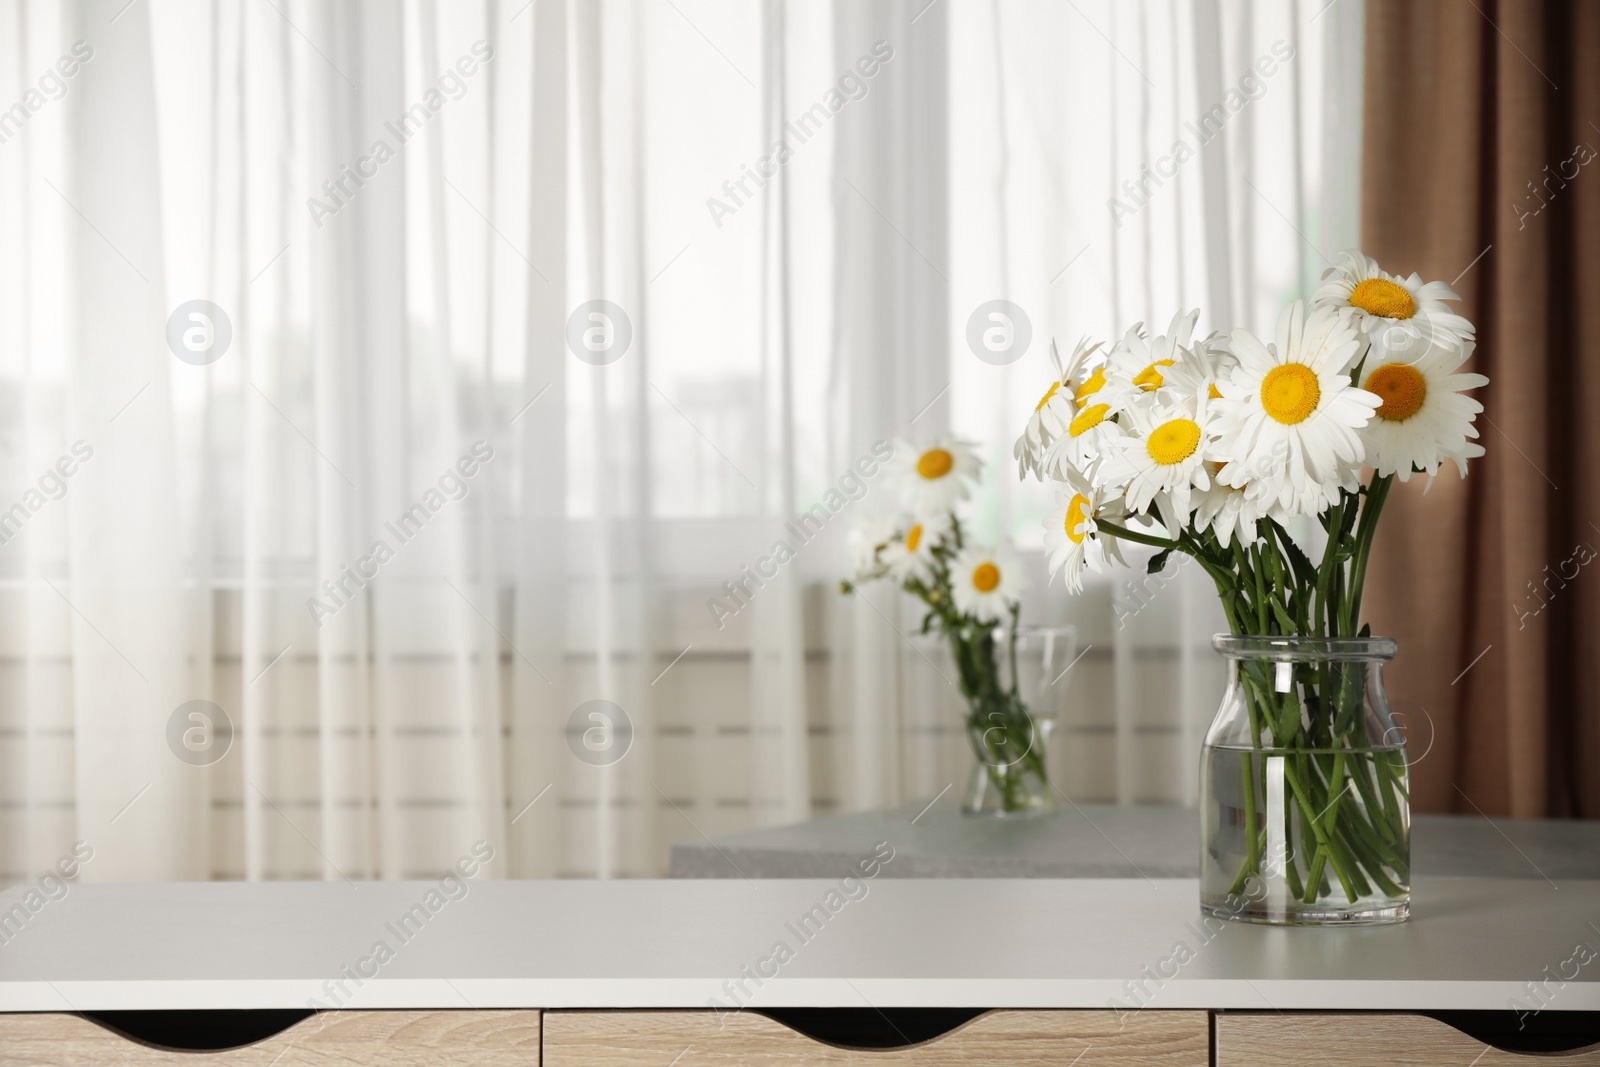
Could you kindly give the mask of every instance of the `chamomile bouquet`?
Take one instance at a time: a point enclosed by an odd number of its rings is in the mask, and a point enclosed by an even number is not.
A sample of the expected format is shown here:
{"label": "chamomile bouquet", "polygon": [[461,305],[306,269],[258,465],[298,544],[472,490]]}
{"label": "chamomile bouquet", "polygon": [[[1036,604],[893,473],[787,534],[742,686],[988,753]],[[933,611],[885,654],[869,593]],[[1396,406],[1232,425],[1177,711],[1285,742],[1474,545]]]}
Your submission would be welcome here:
{"label": "chamomile bouquet", "polygon": [[[1289,892],[1308,903],[1339,892],[1349,899],[1402,886],[1408,874],[1408,802],[1403,757],[1357,758],[1380,744],[1368,735],[1371,672],[1328,667],[1371,635],[1361,616],[1363,588],[1378,521],[1393,482],[1422,477],[1431,482],[1448,462],[1464,477],[1468,460],[1483,455],[1474,422],[1483,405],[1466,394],[1488,379],[1458,370],[1474,351],[1474,327],[1446,305],[1458,297],[1445,283],[1385,273],[1372,259],[1352,250],[1330,268],[1310,300],[1285,306],[1269,339],[1242,328],[1195,339],[1198,311],[1178,313],[1160,334],[1136,324],[1109,346],[1081,341],[1064,361],[1052,345],[1056,371],[1014,445],[1019,473],[1057,484],[1059,501],[1045,528],[1052,572],[1077,591],[1086,572],[1104,570],[1123,542],[1153,547],[1152,573],[1177,552],[1192,557],[1212,580],[1232,634],[1258,638],[1259,657],[1236,664],[1249,730],[1237,785],[1251,825],[1230,890],[1236,894],[1276,862]],[[1289,530],[1309,518],[1326,533],[1320,559],[1313,559]],[[1262,816],[1270,797],[1282,798],[1280,825]]]}
{"label": "chamomile bouquet", "polygon": [[[991,810],[997,814],[1033,814],[1055,809],[1047,777],[1040,728],[1027,709],[1017,687],[1017,624],[1022,578],[1016,559],[1006,548],[975,544],[959,510],[981,478],[982,464],[971,442],[948,436],[920,448],[900,441],[886,472],[899,492],[904,511],[898,518],[867,519],[853,530],[853,574],[839,585],[846,594],[867,582],[889,581],[924,605],[921,634],[937,633],[946,640],[968,710],[966,726],[980,764],[979,777],[967,803],[967,811]],[[1010,670],[1002,671],[1002,655]]]}

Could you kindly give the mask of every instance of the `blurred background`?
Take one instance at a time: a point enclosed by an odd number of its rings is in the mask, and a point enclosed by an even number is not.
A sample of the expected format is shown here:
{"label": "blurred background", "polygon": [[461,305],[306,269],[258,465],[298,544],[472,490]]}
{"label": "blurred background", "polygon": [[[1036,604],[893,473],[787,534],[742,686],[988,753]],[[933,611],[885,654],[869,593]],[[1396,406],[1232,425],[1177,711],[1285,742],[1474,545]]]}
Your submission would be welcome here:
{"label": "blurred background", "polygon": [[[1054,373],[1047,350],[1200,307],[1199,331],[1270,328],[1283,301],[1309,295],[1330,258],[1363,240],[1388,270],[1455,282],[1486,335],[1478,284],[1518,285],[1507,251],[1471,258],[1523,221],[1522,257],[1549,265],[1579,230],[1507,211],[1522,177],[1442,197],[1427,170],[1460,186],[1552,95],[1534,71],[1589,15],[1353,1],[1081,0],[488,0],[319,3],[304,0],[0,1],[0,274],[0,880],[18,881],[89,840],[84,880],[428,877],[486,839],[516,877],[660,876],[672,841],[932,798],[971,767],[958,699],[907,637],[920,620],[891,588],[842,598],[850,525],[895,506],[871,481],[759,589],[732,600],[732,584],[880,442],[972,438],[988,463],[972,517],[982,538],[1015,542],[1031,569],[1024,621],[1075,624],[1081,653],[1051,757],[1055,782],[1075,801],[1193,804],[1199,743],[1222,689],[1214,595],[1193,568],[1101,575],[1079,597],[1047,584],[1040,544],[1050,489],[1018,481],[1009,448]],[[1560,435],[1534,401],[1560,390],[1554,370],[1508,414],[1484,398],[1515,442],[1489,436],[1483,500],[1441,483],[1443,536],[1416,520],[1401,531],[1374,628],[1402,639],[1391,695],[1417,726],[1419,807],[1461,811],[1458,778],[1489,813],[1595,816],[1593,682],[1597,598],[1578,588],[1522,639],[1502,606],[1592,532],[1596,442],[1587,417],[1561,492],[1532,473]],[[1530,184],[1572,154],[1589,113],[1569,98],[1548,141],[1523,146]],[[596,763],[571,742],[595,699],[619,709],[624,756]],[[1510,551],[1483,531],[1538,528],[1524,567],[1493,570]],[[1562,411],[1593,414],[1595,360],[1584,358]],[[1595,221],[1586,173],[1553,206]],[[999,322],[1012,333],[1001,357],[970,340]],[[1593,74],[1567,64],[1577,101],[1594,101]],[[1486,642],[1492,651],[1461,687],[1449,681]],[[1472,573],[1494,588],[1455,602]]]}

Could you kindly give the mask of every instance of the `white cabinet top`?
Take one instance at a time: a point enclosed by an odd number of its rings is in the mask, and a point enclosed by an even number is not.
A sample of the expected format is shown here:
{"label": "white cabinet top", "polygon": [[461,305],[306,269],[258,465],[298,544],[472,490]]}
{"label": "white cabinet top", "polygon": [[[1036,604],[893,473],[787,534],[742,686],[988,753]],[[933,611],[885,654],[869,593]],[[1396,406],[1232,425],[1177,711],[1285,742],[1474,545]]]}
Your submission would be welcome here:
{"label": "white cabinet top", "polygon": [[1527,983],[1543,983],[1548,1010],[1600,1010],[1600,881],[1424,879],[1415,888],[1413,920],[1402,925],[1331,930],[1202,925],[1194,880],[877,880],[853,884],[854,900],[833,880],[740,880],[326,883],[74,885],[61,899],[27,898],[27,886],[0,892],[0,1011],[235,1008],[702,1007],[954,1007],[1125,1008],[1496,1009],[1531,1000]]}

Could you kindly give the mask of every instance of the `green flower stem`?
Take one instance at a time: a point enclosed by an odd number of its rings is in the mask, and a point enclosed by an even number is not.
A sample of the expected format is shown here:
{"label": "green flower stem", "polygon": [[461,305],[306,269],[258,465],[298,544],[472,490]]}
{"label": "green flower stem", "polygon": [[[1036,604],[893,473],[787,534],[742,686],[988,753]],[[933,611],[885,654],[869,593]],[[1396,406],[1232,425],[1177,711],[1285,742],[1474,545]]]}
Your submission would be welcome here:
{"label": "green flower stem", "polygon": [[[1388,758],[1379,763],[1379,776],[1383,793],[1388,799],[1388,806],[1397,813],[1393,821],[1398,823],[1401,806],[1399,799],[1395,794],[1396,789],[1409,804],[1409,794],[1399,780],[1404,771],[1404,755],[1399,753],[1387,753]],[[1395,760],[1398,760],[1400,765],[1396,766]]]}
{"label": "green flower stem", "polygon": [[1329,536],[1318,576],[1316,608],[1313,614],[1315,621],[1314,635],[1320,637],[1324,635],[1324,619],[1327,619],[1328,633],[1332,633],[1335,615],[1330,603],[1332,580],[1339,539],[1339,532],[1342,528],[1344,503],[1343,499],[1330,510],[1328,524]]}
{"label": "green flower stem", "polygon": [[[1338,826],[1339,843],[1354,862],[1355,872],[1363,873],[1373,881],[1373,885],[1390,895],[1400,893],[1400,888],[1384,872],[1382,860],[1355,831],[1355,822]],[[1368,893],[1368,889],[1362,888],[1362,894]]]}
{"label": "green flower stem", "polygon": [[1008,634],[1008,650],[1012,683],[1012,696],[1017,697],[1017,681],[1019,677],[1017,655],[1017,642],[1016,637],[1019,624],[1020,608],[1020,603],[1012,605],[1010,613],[1011,623]]}
{"label": "green flower stem", "polygon": [[1302,787],[1289,760],[1284,759],[1284,777],[1302,811],[1305,824],[1310,827],[1318,845],[1327,855],[1328,861],[1351,903],[1356,902],[1359,898],[1350,878],[1341,862],[1334,843],[1318,821],[1315,810]]}
{"label": "green flower stem", "polygon": [[1387,885],[1393,884],[1382,871],[1385,866],[1399,873],[1403,872],[1405,864],[1399,862],[1393,851],[1381,841],[1377,829],[1362,819],[1349,819],[1342,822],[1341,827],[1354,852],[1362,859],[1363,865],[1376,882]]}
{"label": "green flower stem", "polygon": [[[1365,773],[1356,773],[1351,776],[1361,796],[1362,801],[1370,813],[1375,813],[1374,825],[1386,846],[1391,848],[1398,840],[1395,828],[1391,824],[1396,817],[1397,807],[1385,801],[1386,791],[1380,786],[1375,788],[1373,783]],[[1372,768],[1376,777],[1381,779],[1385,773],[1381,763],[1376,763]]]}
{"label": "green flower stem", "polygon": [[1161,538],[1133,531],[1107,521],[1101,520],[1096,522],[1098,529],[1120,539],[1153,547],[1171,550],[1182,548],[1179,542]]}
{"label": "green flower stem", "polygon": [[1362,511],[1357,534],[1356,546],[1344,619],[1344,633],[1354,634],[1359,615],[1365,575],[1372,542],[1375,535],[1377,523],[1395,475],[1381,476],[1375,473],[1368,490],[1366,503]]}
{"label": "green flower stem", "polygon": [[1285,876],[1288,883],[1288,888],[1291,896],[1297,898],[1302,895],[1303,889],[1295,855],[1290,854],[1285,860]]}
{"label": "green flower stem", "polygon": [[1253,582],[1256,621],[1259,633],[1269,632],[1269,615],[1267,603],[1268,598],[1265,590],[1258,554],[1252,563],[1251,553],[1242,546],[1239,542],[1235,541],[1233,547],[1241,575]]}
{"label": "green flower stem", "polygon": [[1305,885],[1300,893],[1295,895],[1305,904],[1314,904],[1322,883],[1324,869],[1327,859],[1327,850],[1319,844],[1315,850]]}
{"label": "green flower stem", "polygon": [[1346,757],[1345,752],[1340,752],[1335,755],[1327,780],[1327,790],[1331,795],[1322,817],[1326,820],[1325,824],[1337,823],[1340,802],[1345,798],[1345,789],[1342,784]]}
{"label": "green flower stem", "polygon": [[1244,798],[1246,835],[1247,839],[1247,859],[1236,876],[1228,894],[1235,897],[1242,892],[1246,881],[1251,874],[1259,870],[1260,862],[1260,843],[1256,830],[1255,778],[1252,766],[1252,752],[1240,752],[1241,782]]}

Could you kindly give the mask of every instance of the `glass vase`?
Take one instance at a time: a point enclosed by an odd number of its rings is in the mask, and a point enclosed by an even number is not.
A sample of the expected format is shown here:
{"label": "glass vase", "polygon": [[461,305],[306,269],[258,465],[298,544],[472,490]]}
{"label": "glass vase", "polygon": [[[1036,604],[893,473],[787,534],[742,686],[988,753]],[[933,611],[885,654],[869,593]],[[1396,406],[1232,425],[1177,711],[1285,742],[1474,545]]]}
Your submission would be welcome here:
{"label": "glass vase", "polygon": [[1399,923],[1409,916],[1409,782],[1404,738],[1393,718],[1383,689],[1382,666],[1396,655],[1396,643],[1384,638],[1313,638],[1218,635],[1212,645],[1228,662],[1228,686],[1202,749],[1200,890],[1202,911],[1229,920],[1292,925]]}
{"label": "glass vase", "polygon": [[1055,812],[1056,800],[1047,772],[1049,736],[1062,712],[1068,687],[1064,675],[1075,659],[1076,631],[1070,626],[1018,626],[1013,643],[1005,627],[997,628],[988,636],[989,649],[972,649],[979,656],[990,655],[997,661],[999,686],[968,683],[971,671],[963,670],[963,693],[968,702],[967,734],[977,760],[962,810],[972,816],[1026,818]]}

